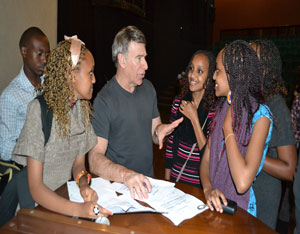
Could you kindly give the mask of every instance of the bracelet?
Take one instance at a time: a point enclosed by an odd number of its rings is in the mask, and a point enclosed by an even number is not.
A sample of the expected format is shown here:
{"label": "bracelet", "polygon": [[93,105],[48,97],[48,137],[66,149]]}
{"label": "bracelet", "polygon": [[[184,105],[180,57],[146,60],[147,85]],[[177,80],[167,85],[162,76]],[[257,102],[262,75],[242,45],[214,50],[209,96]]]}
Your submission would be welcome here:
{"label": "bracelet", "polygon": [[87,176],[88,184],[90,184],[91,180],[91,174],[86,171],[83,170],[79,172],[76,178],[76,182],[79,188],[80,188],[79,183],[79,182],[82,177],[86,175]]}
{"label": "bracelet", "polygon": [[231,134],[228,134],[225,138],[224,144],[226,144],[226,142],[230,136],[235,136],[235,134],[233,133],[229,133]]}
{"label": "bracelet", "polygon": [[125,184],[125,178],[128,172],[132,172],[131,171],[130,169],[127,169],[123,175],[122,178],[123,184]]}

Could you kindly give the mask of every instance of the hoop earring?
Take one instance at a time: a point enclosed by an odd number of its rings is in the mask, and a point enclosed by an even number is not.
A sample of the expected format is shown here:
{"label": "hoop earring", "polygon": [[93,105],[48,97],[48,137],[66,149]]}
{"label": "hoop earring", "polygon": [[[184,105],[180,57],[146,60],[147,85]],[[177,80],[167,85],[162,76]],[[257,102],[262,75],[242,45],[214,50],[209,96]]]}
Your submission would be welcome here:
{"label": "hoop earring", "polygon": [[230,91],[227,96],[227,101],[230,106],[231,104],[231,91]]}

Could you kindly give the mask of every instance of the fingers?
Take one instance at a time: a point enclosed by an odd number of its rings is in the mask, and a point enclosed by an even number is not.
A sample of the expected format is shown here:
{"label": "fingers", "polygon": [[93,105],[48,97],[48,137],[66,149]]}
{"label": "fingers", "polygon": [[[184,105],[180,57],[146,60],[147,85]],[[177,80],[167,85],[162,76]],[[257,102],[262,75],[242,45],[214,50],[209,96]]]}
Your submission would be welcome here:
{"label": "fingers", "polygon": [[98,204],[96,203],[92,203],[91,206],[93,215],[97,217],[102,216],[108,217],[106,216],[110,215],[113,215],[112,211],[108,210],[109,209],[104,208]]}
{"label": "fingers", "polygon": [[[218,190],[212,190],[208,196],[207,203],[211,211],[216,210],[218,212],[223,213],[223,211],[222,204],[220,199],[222,199],[223,203],[224,204],[227,205],[227,201],[223,193],[222,193]],[[226,204],[225,203],[226,201]]]}
{"label": "fingers", "polygon": [[143,175],[138,173],[132,172],[126,178],[126,184],[130,190],[131,197],[134,199],[135,197],[135,191],[139,199],[142,200],[143,198],[147,199],[148,197],[148,192],[151,192],[152,187],[149,180]]}
{"label": "fingers", "polygon": [[88,186],[86,187],[84,187],[80,189],[81,195],[84,200],[84,202],[93,201],[97,202],[98,198],[98,196],[96,192]]}
{"label": "fingers", "polygon": [[163,138],[158,138],[159,143],[158,141],[159,145],[159,149],[160,151],[163,147]]}
{"label": "fingers", "polygon": [[145,177],[144,185],[147,189],[149,193],[150,192],[152,191],[152,186],[149,180]]}
{"label": "fingers", "polygon": [[226,197],[225,198],[224,194],[221,193],[220,198],[221,199],[222,199],[224,205],[227,206],[228,204]]}
{"label": "fingers", "polygon": [[132,199],[135,199],[134,187],[129,187],[130,191],[130,192]]}
{"label": "fingers", "polygon": [[171,124],[174,128],[178,126],[183,120],[185,118],[182,117],[172,122]]}
{"label": "fingers", "polygon": [[100,209],[100,213],[101,211],[100,216],[104,216],[107,217],[109,215],[113,215],[112,211],[111,211],[108,209],[104,208],[100,206],[99,205]]}

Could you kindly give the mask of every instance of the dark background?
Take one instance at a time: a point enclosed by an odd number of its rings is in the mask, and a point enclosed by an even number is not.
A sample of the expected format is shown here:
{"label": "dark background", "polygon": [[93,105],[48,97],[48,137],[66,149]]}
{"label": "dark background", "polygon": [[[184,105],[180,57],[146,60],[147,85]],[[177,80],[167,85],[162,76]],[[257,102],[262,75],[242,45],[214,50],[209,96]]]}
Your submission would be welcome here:
{"label": "dark background", "polygon": [[[77,34],[80,39],[84,41],[93,54],[95,59],[95,73],[97,81],[94,87],[94,96],[101,88],[115,73],[115,68],[111,58],[111,47],[115,34],[123,27],[129,25],[134,25],[144,32],[147,42],[147,60],[149,68],[146,74],[146,78],[152,81],[158,93],[163,90],[176,81],[177,74],[184,70],[190,57],[195,50],[207,48],[211,44],[214,14],[213,1],[186,0],[138,1],[131,0],[126,1],[102,0],[58,0],[58,41],[62,41],[64,35],[72,35]],[[128,5],[124,5],[127,1]]]}

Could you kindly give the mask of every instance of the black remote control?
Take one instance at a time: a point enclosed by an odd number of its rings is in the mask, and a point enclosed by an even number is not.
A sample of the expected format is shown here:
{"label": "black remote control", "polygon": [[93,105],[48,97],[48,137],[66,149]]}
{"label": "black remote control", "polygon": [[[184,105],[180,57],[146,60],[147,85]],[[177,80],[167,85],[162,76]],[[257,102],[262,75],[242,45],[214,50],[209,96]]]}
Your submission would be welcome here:
{"label": "black remote control", "polygon": [[[236,202],[226,198],[227,202],[227,206],[224,205],[222,201],[222,199],[220,199],[220,201],[222,205],[223,213],[229,214],[232,215],[236,212],[237,207],[237,203]],[[212,202],[211,203],[211,205],[213,206],[214,210],[215,208]]]}

